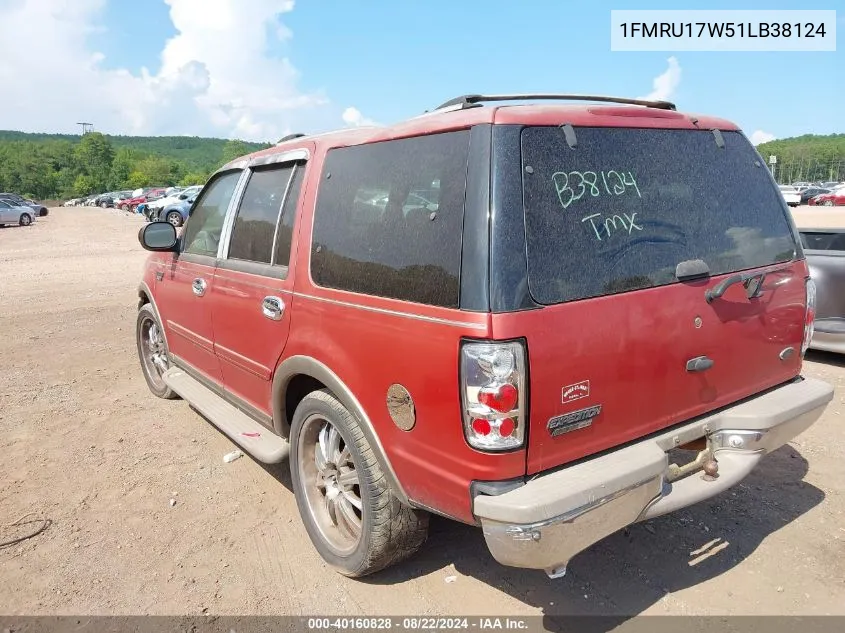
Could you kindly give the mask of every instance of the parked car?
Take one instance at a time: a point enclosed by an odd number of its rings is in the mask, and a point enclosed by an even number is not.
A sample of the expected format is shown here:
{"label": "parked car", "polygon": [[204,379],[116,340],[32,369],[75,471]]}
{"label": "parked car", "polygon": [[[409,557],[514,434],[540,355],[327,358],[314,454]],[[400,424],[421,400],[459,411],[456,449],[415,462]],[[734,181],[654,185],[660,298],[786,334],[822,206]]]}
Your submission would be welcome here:
{"label": "parked car", "polygon": [[845,205],[845,187],[840,187],[826,193],[818,195],[813,198],[813,204],[816,206],[840,206]]}
{"label": "parked car", "polygon": [[832,190],[819,187],[810,187],[802,191],[800,199],[800,204],[809,204],[810,199],[815,197],[815,196],[830,192]]}
{"label": "parked car", "polygon": [[121,201],[119,207],[121,210],[134,212],[138,205],[148,202],[150,200],[158,199],[164,195],[165,189],[163,188],[148,188],[150,189],[145,189],[139,194],[135,194],[135,196]]}
{"label": "parked car", "polygon": [[839,353],[845,353],[845,228],[799,228],[808,265],[817,290],[815,324],[810,348]]}
{"label": "parked car", "polygon": [[[743,479],[768,454],[814,424],[834,395],[830,384],[802,375],[802,360],[813,331],[815,289],[789,210],[752,144],[734,124],[719,118],[682,115],[670,103],[591,97],[599,105],[565,106],[526,104],[498,107],[496,102],[580,99],[563,95],[457,97],[429,113],[394,126],[301,136],[229,163],[212,176],[195,201],[180,238],[170,222],[144,223],[138,240],[151,253],[139,289],[137,344],[143,375],[154,396],[182,397],[257,460],[271,464],[289,460],[292,487],[307,534],[325,561],[347,576],[364,576],[408,557],[425,542],[430,511],[480,527],[495,560],[561,577],[572,556],[621,528],[714,497]],[[425,204],[407,200],[411,192],[424,192]],[[367,202],[387,194],[385,207]]]}
{"label": "parked car", "polygon": [[779,185],[779,189],[786,203],[791,207],[797,206],[800,204],[801,196],[800,191],[795,187],[788,185]]}
{"label": "parked car", "polygon": [[195,198],[193,197],[186,200],[180,200],[174,203],[169,204],[162,209],[157,208],[149,210],[153,216],[150,221],[162,220],[168,222],[176,227],[180,227],[187,220],[190,210]]}
{"label": "parked car", "polygon": [[177,190],[160,199],[146,203],[147,217],[155,218],[160,216],[165,217],[159,211],[170,205],[175,204],[193,197],[198,194],[202,187],[201,185],[188,187],[184,189]]}
{"label": "parked car", "polygon": [[11,201],[7,199],[0,199],[0,226],[5,226],[11,224],[23,226],[29,226],[36,221],[38,216],[37,212],[27,205],[23,204],[15,204]]}
{"label": "parked car", "polygon": [[0,200],[5,200],[9,202],[14,206],[26,206],[33,210],[38,217],[43,217],[48,215],[48,211],[47,207],[30,199],[26,199],[16,194],[10,193],[0,193]]}

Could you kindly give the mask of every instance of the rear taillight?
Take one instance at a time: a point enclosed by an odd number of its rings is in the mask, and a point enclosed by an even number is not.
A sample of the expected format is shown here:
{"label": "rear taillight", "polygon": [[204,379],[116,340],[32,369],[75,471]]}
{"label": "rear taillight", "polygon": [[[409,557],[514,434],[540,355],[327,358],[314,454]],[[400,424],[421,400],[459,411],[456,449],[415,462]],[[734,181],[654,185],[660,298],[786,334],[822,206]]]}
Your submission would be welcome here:
{"label": "rear taillight", "polygon": [[804,333],[804,337],[802,345],[802,355],[806,353],[811,342],[814,330],[814,324],[816,313],[816,287],[815,283],[811,278],[807,278],[805,283],[806,293],[806,307]]}
{"label": "rear taillight", "polygon": [[525,350],[520,342],[498,342],[494,343],[465,343],[461,349],[461,389],[464,431],[467,441],[473,448],[491,452],[516,449],[523,446],[525,437],[526,386],[525,381]]}

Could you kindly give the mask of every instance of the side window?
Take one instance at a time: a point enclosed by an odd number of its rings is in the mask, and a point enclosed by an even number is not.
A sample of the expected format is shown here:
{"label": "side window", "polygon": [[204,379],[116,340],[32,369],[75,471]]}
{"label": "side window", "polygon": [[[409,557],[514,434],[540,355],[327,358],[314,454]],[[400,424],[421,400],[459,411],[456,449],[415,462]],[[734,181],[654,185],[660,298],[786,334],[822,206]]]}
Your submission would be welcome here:
{"label": "side window", "polygon": [[241,171],[234,171],[223,174],[208,184],[192,208],[190,216],[184,230],[183,252],[216,257],[225,215],[238,181],[241,175]]}
{"label": "side window", "polygon": [[291,250],[296,212],[305,172],[305,164],[298,164],[295,169],[283,207],[276,240],[276,248],[273,263],[278,265],[289,266]]}
{"label": "side window", "polygon": [[457,307],[459,303],[459,276],[469,136],[468,130],[350,147],[331,150],[327,155],[316,206],[311,257],[312,279],[321,286],[445,307]]}
{"label": "side window", "polygon": [[0,209],[10,209],[11,207],[8,203],[4,201],[0,201]]}
{"label": "side window", "polygon": [[293,165],[275,165],[254,170],[250,177],[241,200],[233,227],[228,255],[229,259],[235,259],[270,264],[276,227],[285,194],[292,174],[294,170]]}

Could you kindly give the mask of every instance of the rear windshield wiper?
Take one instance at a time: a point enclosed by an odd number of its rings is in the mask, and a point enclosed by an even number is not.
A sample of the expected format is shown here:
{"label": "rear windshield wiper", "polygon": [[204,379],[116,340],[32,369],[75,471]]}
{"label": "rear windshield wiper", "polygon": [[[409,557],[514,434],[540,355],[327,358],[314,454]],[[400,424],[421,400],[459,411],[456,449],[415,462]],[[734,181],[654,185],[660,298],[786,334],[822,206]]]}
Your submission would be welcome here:
{"label": "rear windshield wiper", "polygon": [[705,261],[698,259],[693,260],[685,260],[676,265],[675,276],[680,281],[686,281],[699,278],[710,277],[710,269]]}

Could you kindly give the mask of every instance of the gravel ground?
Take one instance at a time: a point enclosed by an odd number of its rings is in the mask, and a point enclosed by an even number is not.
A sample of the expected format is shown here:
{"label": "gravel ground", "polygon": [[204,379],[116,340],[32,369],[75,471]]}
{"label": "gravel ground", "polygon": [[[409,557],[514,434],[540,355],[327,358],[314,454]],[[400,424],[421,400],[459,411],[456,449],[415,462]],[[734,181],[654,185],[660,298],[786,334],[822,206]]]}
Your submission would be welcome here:
{"label": "gravel ground", "polygon": [[543,573],[500,567],[487,553],[480,530],[435,517],[424,551],[407,563],[360,582],[343,578],[326,566],[313,549],[298,516],[286,464],[270,469],[247,457],[225,465],[221,457],[235,447],[182,401],[162,401],[150,395],[140,373],[134,342],[135,292],[145,255],[135,238],[142,219],[112,210],[57,208],[30,228],[6,227],[0,234],[0,542],[23,535],[45,518],[53,522],[40,536],[0,549],[0,614],[266,614],[443,614],[484,615],[643,614],[845,614],[845,482],[843,417],[845,358],[811,352],[805,372],[837,385],[836,398],[821,420],[794,442],[769,456],[743,484],[707,503],[616,533],[575,558],[565,579],[550,582]]}

